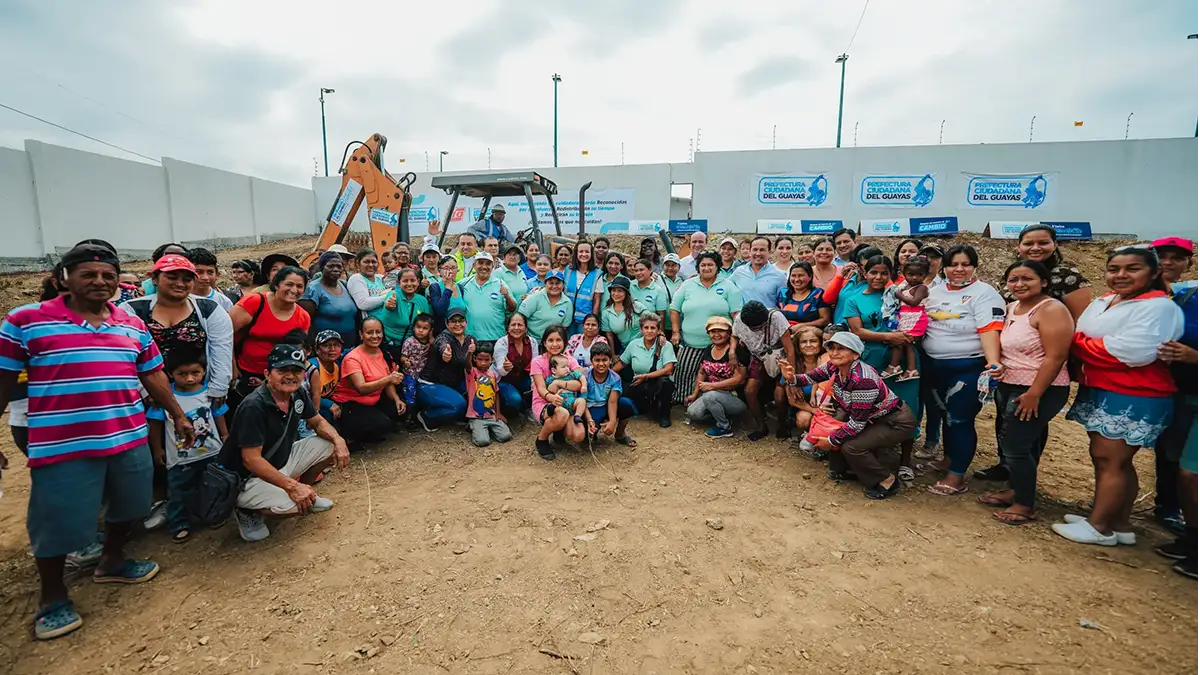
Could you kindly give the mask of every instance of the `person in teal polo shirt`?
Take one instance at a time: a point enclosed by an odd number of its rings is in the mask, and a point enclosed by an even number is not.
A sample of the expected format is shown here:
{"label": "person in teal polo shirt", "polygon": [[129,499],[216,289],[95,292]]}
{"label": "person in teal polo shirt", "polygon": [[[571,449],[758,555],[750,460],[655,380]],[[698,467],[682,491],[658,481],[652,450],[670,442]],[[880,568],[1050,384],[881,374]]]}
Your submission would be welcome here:
{"label": "person in teal polo shirt", "polygon": [[481,341],[495,341],[505,335],[506,331],[505,323],[506,313],[515,310],[517,306],[509,289],[500,279],[492,276],[493,264],[492,256],[487,251],[481,251],[474,257],[474,274],[459,283],[459,288],[466,308],[467,322],[472,336]]}
{"label": "person in teal polo shirt", "polygon": [[634,301],[630,293],[630,280],[623,276],[619,276],[609,284],[609,300],[602,309],[600,318],[601,329],[615,349],[628,345],[640,336],[640,317],[645,309],[641,303]]}
{"label": "person in teal polo shirt", "polygon": [[698,275],[681,284],[672,301],[670,312],[672,324],[680,327],[670,338],[676,349],[678,359],[677,380],[681,384],[675,393],[677,402],[681,404],[692,388],[705,350],[712,344],[705,327],[708,319],[718,316],[731,320],[740,312],[743,302],[741,291],[730,279],[718,279],[721,259],[717,251],[705,251],[696,258]]}
{"label": "person in teal polo shirt", "polygon": [[540,343],[548,327],[556,325],[568,328],[574,318],[573,303],[564,293],[564,278],[561,271],[552,271],[547,273],[544,288],[530,293],[521,304],[519,311],[527,320],[529,334]]}
{"label": "person in teal polo shirt", "polygon": [[380,318],[383,324],[385,340],[384,347],[393,358],[394,362],[399,362],[400,350],[405,339],[413,334],[413,325],[417,316],[424,314],[432,314],[432,308],[427,298],[419,293],[420,279],[417,271],[408,268],[401,271],[397,281],[397,286],[386,295]]}
{"label": "person in teal polo shirt", "polygon": [[613,370],[619,372],[628,367],[631,371],[627,387],[628,393],[640,413],[658,422],[663,429],[671,426],[670,409],[675,387],[673,376],[677,361],[673,345],[667,341],[661,340],[662,321],[657,314],[646,312],[640,317],[640,336],[626,346]]}
{"label": "person in teal polo shirt", "polygon": [[635,301],[639,301],[646,310],[655,312],[659,315],[661,324],[665,324],[666,314],[670,304],[669,296],[665,286],[660,286],[655,280],[652,261],[648,259],[642,259],[635,262],[633,266],[633,271],[636,282],[630,289]]}
{"label": "person in teal polo shirt", "polygon": [[493,275],[501,280],[509,289],[516,304],[519,305],[527,294],[529,290],[526,276],[520,265],[521,261],[521,250],[519,245],[509,244],[504,251],[501,265],[495,269]]}

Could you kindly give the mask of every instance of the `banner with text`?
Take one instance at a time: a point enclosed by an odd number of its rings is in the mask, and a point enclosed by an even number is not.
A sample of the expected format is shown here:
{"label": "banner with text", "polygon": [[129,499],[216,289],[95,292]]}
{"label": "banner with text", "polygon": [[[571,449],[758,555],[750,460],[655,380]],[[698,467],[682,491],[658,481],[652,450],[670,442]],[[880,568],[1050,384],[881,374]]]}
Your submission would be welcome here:
{"label": "banner with text", "polygon": [[832,205],[829,199],[831,187],[827,172],[797,172],[782,174],[756,174],[752,183],[754,191],[752,197],[758,205],[798,208],[828,208]]}
{"label": "banner with text", "polygon": [[925,208],[934,201],[937,178],[937,174],[931,172],[904,175],[888,174],[860,174],[856,176],[860,203],[870,207],[893,208]]}
{"label": "banner with text", "polygon": [[761,234],[801,234],[806,235],[811,234],[816,235],[823,234],[830,235],[837,230],[843,227],[842,220],[788,220],[758,219],[757,224],[757,232]]}
{"label": "banner with text", "polygon": [[1006,208],[1031,210],[1044,209],[1050,205],[1056,194],[1056,172],[1048,172],[1017,174],[979,174],[962,172],[967,187],[965,197],[967,206],[975,208]]}
{"label": "banner with text", "polygon": [[1044,221],[1040,222],[1020,221],[989,221],[985,230],[985,236],[994,239],[1018,239],[1025,228],[1037,224],[1049,225],[1055,229],[1056,240],[1077,240],[1086,241],[1094,239],[1090,222],[1078,221]]}
{"label": "banner with text", "polygon": [[[599,234],[605,225],[630,223],[635,217],[635,188],[609,188],[590,190],[586,195],[586,232]],[[412,234],[425,234],[429,221],[443,219],[451,197],[441,192],[414,194],[409,216],[409,227]],[[461,232],[481,217],[482,199],[460,197],[451,218],[449,233]],[[528,201],[522,196],[492,199],[492,204],[502,203],[506,210],[505,224],[513,231],[527,228],[530,222]],[[555,207],[564,233],[578,232],[579,201],[577,196],[563,196],[555,201]],[[553,221],[548,203],[544,197],[535,196],[534,203],[540,228],[544,232],[553,232]]]}
{"label": "banner with text", "polygon": [[860,220],[859,227],[859,235],[864,236],[873,237],[884,236],[888,237],[903,236],[909,236],[909,218],[895,218],[893,219],[884,219]]}

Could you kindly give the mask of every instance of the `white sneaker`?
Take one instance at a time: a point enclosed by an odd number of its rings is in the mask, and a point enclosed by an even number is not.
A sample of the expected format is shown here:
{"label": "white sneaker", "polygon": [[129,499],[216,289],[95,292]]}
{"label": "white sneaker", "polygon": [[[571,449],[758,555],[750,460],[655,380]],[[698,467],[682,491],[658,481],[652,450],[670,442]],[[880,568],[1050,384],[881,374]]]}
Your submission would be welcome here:
{"label": "white sneaker", "polygon": [[159,501],[153,504],[151,515],[143,521],[144,528],[148,531],[163,527],[166,523],[166,501]]}
{"label": "white sneaker", "polygon": [[236,509],[235,514],[240,535],[243,540],[251,543],[261,541],[269,537],[270,533],[263,518],[257,514],[245,511],[241,509]]}
{"label": "white sneaker", "polygon": [[1117,546],[1118,542],[1116,534],[1106,535],[1100,534],[1086,519],[1073,523],[1057,523],[1052,526],[1053,531],[1065,538],[1076,543],[1106,546]]}
{"label": "white sneaker", "polygon": [[[1136,534],[1132,532],[1122,532],[1113,530],[1117,539],[1117,543],[1121,545],[1132,546],[1137,544]],[[1074,514],[1066,514],[1063,519],[1066,523],[1071,524],[1086,521],[1086,516]]]}
{"label": "white sneaker", "polygon": [[309,510],[314,513],[318,513],[327,511],[333,508],[334,502],[330,499],[324,497],[318,496]]}

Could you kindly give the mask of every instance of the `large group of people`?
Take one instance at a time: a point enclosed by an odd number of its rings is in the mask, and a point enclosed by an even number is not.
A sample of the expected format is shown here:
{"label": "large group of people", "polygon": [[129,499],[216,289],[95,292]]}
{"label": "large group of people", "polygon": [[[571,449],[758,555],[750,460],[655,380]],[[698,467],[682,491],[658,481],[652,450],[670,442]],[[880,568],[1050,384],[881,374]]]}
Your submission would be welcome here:
{"label": "large group of people", "polygon": [[978,277],[979,253],[971,246],[903,240],[890,255],[847,228],[821,239],[725,238],[712,248],[704,231],[692,234],[683,257],[646,238],[635,256],[621,255],[604,236],[544,250],[514,242],[499,207],[461,236],[450,253],[426,240],[415,259],[407,241],[383,251],[328,248],[310,268],[281,253],[230,264],[231,285],[223,289],[214,253],[173,243],[158,247],[147,279],[125,273],[112,245],[88,239],[66,253],[45,284],[41,301],[11,311],[0,328],[0,402],[32,473],[28,529],[43,588],[33,632],[43,640],[73,632],[82,623],[62,583],[64,565],[94,566],[96,582],[137,583],[154,578],[157,564],[123,556],[132,526],[167,527],[174,542],[186,542],[196,528],[197,481],[212,465],[240,476],[234,519],[243,540],[268,538],[268,521],[332,509],[314,488],[332,466],[345,468],[350,452],[398,433],[423,433],[462,424],[476,447],[511,441],[514,423],[536,427],[534,450],[541,459],[603,437],[636,448],[629,421],[638,416],[670,428],[674,405],[712,440],[732,436],[739,426],[751,442],[769,437],[795,439],[797,452],[827,464],[831,480],[859,482],[870,499],[888,499],[919,474],[932,474],[932,495],[964,495],[977,447],[976,416],[994,400],[1000,463],[972,474],[1008,487],[978,495],[999,522],[1016,526],[1036,520],[1037,472],[1054,417],[1068,407],[1071,381],[1079,385],[1066,416],[1086,430],[1096,478],[1092,511],[1052,525],[1055,532],[1073,542],[1110,546],[1136,543],[1129,520],[1139,483],[1131,458],[1142,446],[1156,449],[1156,515],[1179,539],[1158,549],[1182,575],[1196,574],[1196,284],[1183,281],[1192,264],[1193,242],[1173,237],[1111,251],[1102,294],[1093,300],[1089,281],[1059,253],[1054,228],[1036,224],[1024,230],[998,289]]}

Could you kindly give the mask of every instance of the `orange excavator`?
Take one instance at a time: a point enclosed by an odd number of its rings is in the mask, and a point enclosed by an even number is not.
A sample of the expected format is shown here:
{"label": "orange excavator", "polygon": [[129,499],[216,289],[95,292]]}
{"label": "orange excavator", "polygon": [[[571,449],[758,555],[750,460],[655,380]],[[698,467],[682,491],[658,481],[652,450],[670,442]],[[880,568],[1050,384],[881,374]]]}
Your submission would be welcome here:
{"label": "orange excavator", "polygon": [[322,251],[343,241],[360,207],[366,200],[371,234],[371,247],[381,251],[386,250],[399,240],[408,240],[408,217],[412,199],[411,188],[417,177],[411,171],[397,180],[383,168],[383,160],[387,138],[376,132],[364,142],[354,141],[347,145],[343,154],[342,186],[328,214],[323,231],[313,250],[305,255],[301,261],[306,266],[315,261]]}

